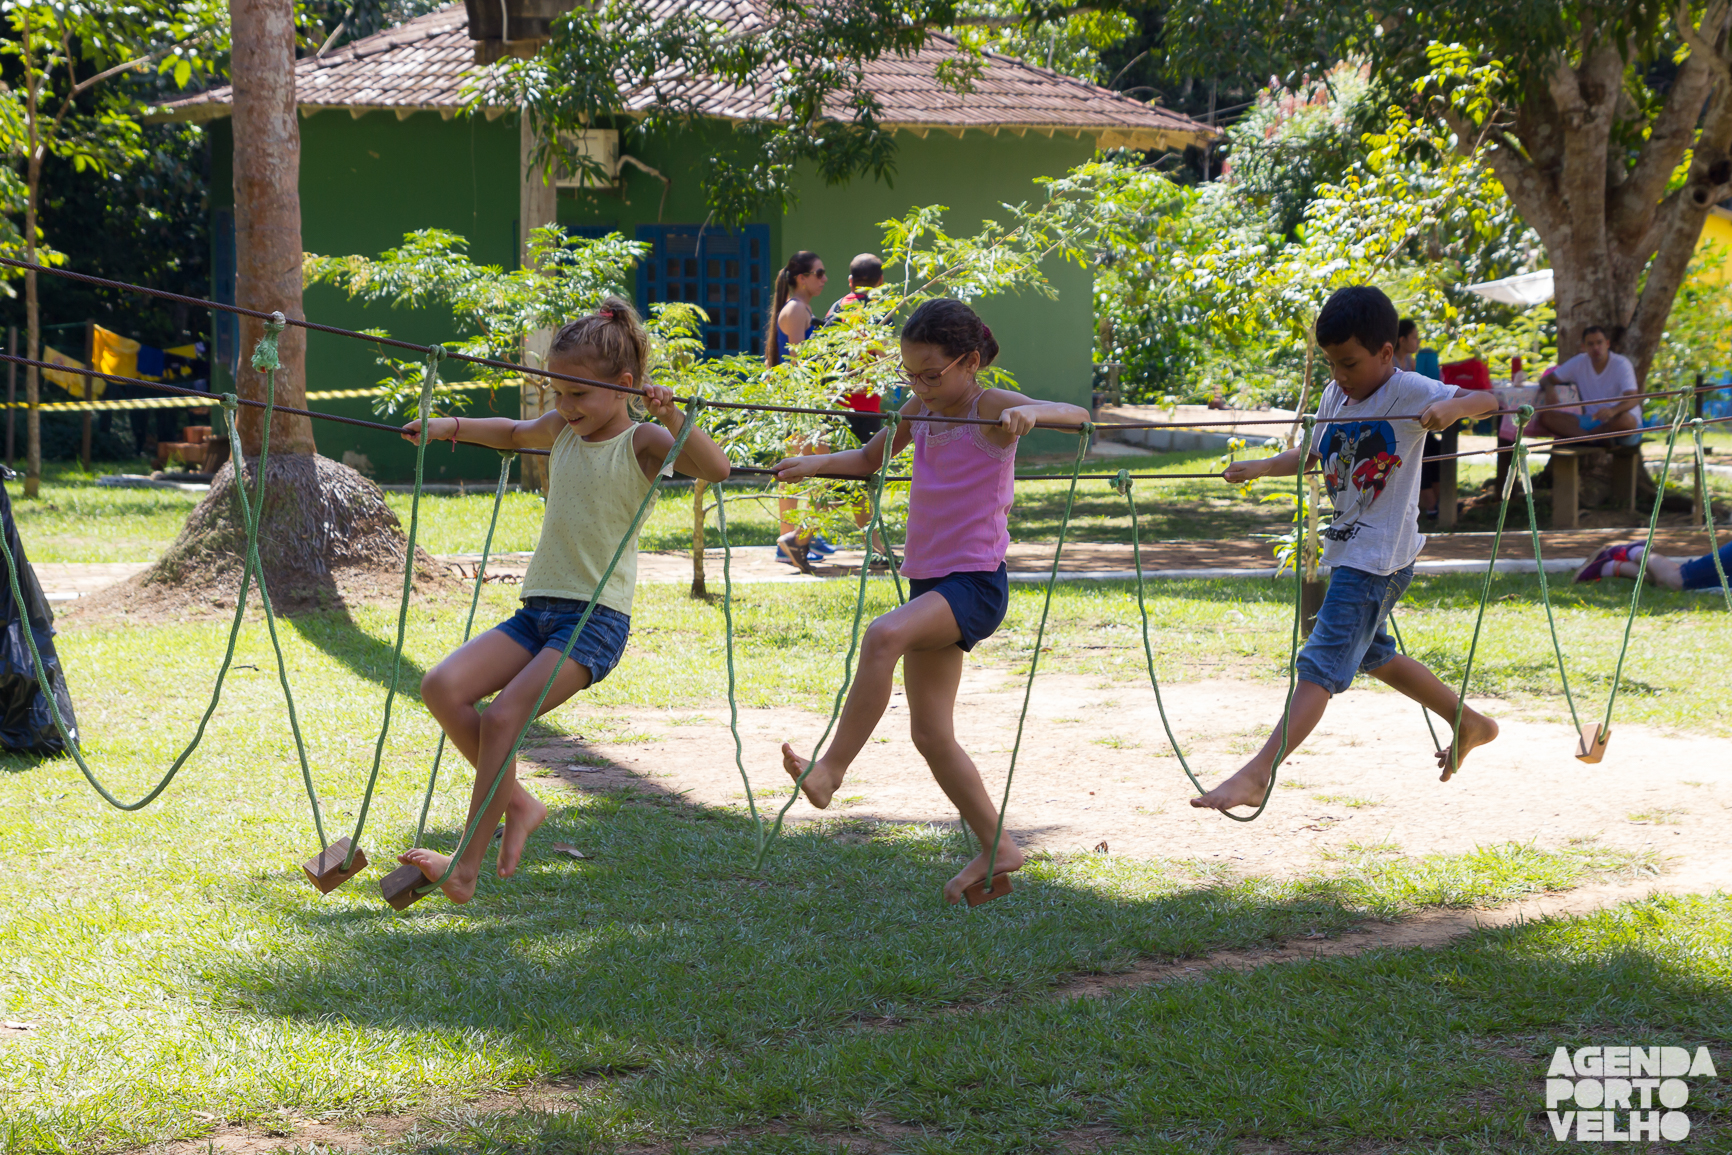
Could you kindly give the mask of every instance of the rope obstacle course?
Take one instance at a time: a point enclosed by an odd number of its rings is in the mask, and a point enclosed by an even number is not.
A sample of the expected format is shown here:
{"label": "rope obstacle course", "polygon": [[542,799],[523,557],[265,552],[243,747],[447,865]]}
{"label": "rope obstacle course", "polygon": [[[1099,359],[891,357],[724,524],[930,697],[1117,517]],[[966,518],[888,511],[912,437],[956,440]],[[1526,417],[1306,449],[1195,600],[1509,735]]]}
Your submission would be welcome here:
{"label": "rope obstacle course", "polygon": [[[188,303],[265,319],[265,332],[253,354],[252,365],[266,375],[265,399],[261,401],[224,394],[218,395],[88,370],[73,370],[83,375],[197,398],[218,408],[226,431],[232,436],[234,416],[240,404],[264,409],[260,449],[255,469],[258,480],[257,497],[249,496],[244,475],[244,462],[236,462],[236,490],[247,531],[247,553],[225,653],[210,700],[192,739],[157,784],[136,802],[124,802],[112,793],[90,767],[50,696],[50,707],[56,727],[86,779],[105,801],[123,811],[138,811],[161,795],[202,741],[209,721],[220,701],[225,680],[232,661],[251,583],[257,580],[260,603],[275,654],[279,677],[320,849],[302,867],[312,885],[322,893],[330,893],[369,865],[360,843],[377,784],[399,679],[414,572],[414,552],[419,520],[419,502],[424,483],[426,438],[418,439],[404,575],[390,681],[372,765],[353,831],[334,841],[328,840],[298,718],[257,546],[272,415],[278,411],[399,433],[402,427],[276,404],[277,337],[288,324],[378,343],[380,337],[337,328],[192,298],[183,298]],[[1523,489],[1535,557],[1540,573],[1541,600],[1545,607],[1563,689],[1580,736],[1575,756],[1588,763],[1602,760],[1609,740],[1618,686],[1631,637],[1677,437],[1685,422],[1687,397],[1715,386],[1648,395],[1677,398],[1676,412],[1669,427],[1666,454],[1624,632],[1624,637],[1602,722],[1581,724],[1570,689],[1544,569],[1528,462],[1530,449],[1521,432],[1538,407],[1524,406],[1509,412],[1520,417],[1514,445],[1449,455],[1455,458],[1510,451],[1515,468],[1509,470],[1502,490],[1491,557],[1482,588],[1455,718],[1452,722],[1452,752],[1455,746],[1477,646],[1489,601],[1489,594],[1508,507],[1518,476]],[[996,862],[1046,624],[1072,514],[1077,487],[1081,480],[1111,478],[1114,491],[1125,497],[1131,516],[1144,651],[1151,685],[1165,732],[1186,775],[1200,793],[1204,790],[1185,757],[1165,711],[1155,670],[1146,603],[1137,510],[1128,469],[1115,474],[1083,475],[1080,469],[1094,430],[1113,426],[1085,424],[1041,427],[1069,430],[1078,436],[1053,564],[1047,579],[1044,600],[994,838],[988,857],[989,865]],[[805,770],[767,831],[744,766],[742,737],[739,733],[731,570],[731,547],[727,538],[725,500],[718,486],[717,504],[718,528],[723,548],[724,608],[731,733],[749,807],[757,832],[756,862],[760,867],[817,756],[834,728],[853,675],[853,662],[858,649],[867,588],[866,579],[875,553],[869,531],[867,553],[860,570],[850,640],[844,663],[843,679],[835,697],[830,719]],[[504,779],[504,768],[512,764],[593,609],[593,601],[573,631],[529,718],[518,735],[494,777],[485,800],[468,823],[443,877],[429,882],[417,866],[404,866],[390,872],[381,882],[381,894],[392,907],[401,911],[445,882],[477,833],[479,821]],[[676,399],[687,402],[687,419],[663,463],[662,476],[669,474],[704,408],[739,409],[843,416],[852,411],[715,402],[695,397]],[[1228,813],[1227,817],[1247,823],[1262,815],[1275,786],[1275,771],[1287,751],[1287,715],[1296,683],[1295,661],[1298,652],[1302,611],[1299,582],[1296,573],[1294,618],[1288,664],[1287,709],[1283,710],[1282,741],[1265,795],[1255,812],[1247,817]],[[465,641],[471,634],[514,452],[501,451],[501,468],[490,521],[464,629]],[[422,352],[427,359],[416,411],[424,425],[429,416],[440,364],[448,355],[443,346],[422,346],[386,339],[385,343]],[[887,452],[872,478],[869,530],[876,530],[889,550],[889,537],[884,532],[882,494],[887,480],[891,463]],[[181,301],[179,295],[1,258],[0,264],[20,267]],[[993,875],[989,868],[987,876],[967,889],[964,895],[971,907],[1011,891],[1009,874]],[[620,541],[601,579],[606,584],[653,504],[657,488],[649,488],[627,533]],[[454,359],[639,394],[641,390],[477,358],[452,355]],[[445,743],[442,734],[433,760],[413,844],[419,846],[424,836]],[[1711,503],[1704,502],[1705,526],[1722,591],[1732,612],[1732,586],[1720,566]],[[1698,477],[1703,475],[1706,455],[1702,439],[1703,429],[1732,419],[1690,420]],[[929,414],[905,415],[893,411],[884,415],[886,427],[893,431],[899,420],[922,420],[955,423],[993,424],[982,419],[952,418]],[[1309,458],[1316,425],[1328,423],[1306,414],[1300,419],[1304,429],[1302,464]],[[1,537],[13,597],[21,601],[16,560]],[[48,681],[31,630],[24,631],[40,684]],[[0,353],[1,361],[66,371],[66,367]],[[1217,474],[1136,474],[1138,478],[1170,480],[1194,477],[1221,477]],[[901,602],[905,596],[892,549],[886,559]],[[1234,424],[1291,424],[1285,419],[1243,421]],[[1549,444],[1596,440],[1596,437],[1552,439]],[[1018,475],[1018,480],[1058,480],[1054,477]],[[1304,493],[1304,464],[1299,471],[1300,493]],[[748,474],[768,472],[741,466],[739,472]],[[1400,642],[1399,631],[1392,618],[1391,627]],[[1421,708],[1430,729],[1430,713]],[[543,450],[520,450],[524,453],[547,453]]]}

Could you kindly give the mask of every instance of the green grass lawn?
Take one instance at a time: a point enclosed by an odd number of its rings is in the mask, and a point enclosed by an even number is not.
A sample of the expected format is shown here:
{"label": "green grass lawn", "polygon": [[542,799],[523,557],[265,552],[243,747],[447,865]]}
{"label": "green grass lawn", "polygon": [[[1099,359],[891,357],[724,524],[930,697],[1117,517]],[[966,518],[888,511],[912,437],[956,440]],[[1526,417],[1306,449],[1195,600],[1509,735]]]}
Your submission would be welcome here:
{"label": "green grass lawn", "polygon": [[[1137,963],[1330,935],[1432,906],[1485,905],[1649,868],[1645,860],[1587,845],[1558,853],[1507,845],[1455,857],[1415,859],[1368,848],[1303,878],[1273,881],[1197,861],[1140,861],[1090,854],[1036,861],[1013,897],[972,912],[940,907],[936,891],[968,851],[943,830],[836,822],[792,832],[758,870],[742,813],[695,806],[649,788],[582,794],[544,783],[552,814],[519,875],[459,911],[434,898],[395,917],[376,898],[377,870],[321,898],[296,867],[315,847],[263,628],[249,624],[208,742],[158,804],[135,816],[103,807],[68,761],[6,760],[0,779],[0,863],[14,881],[0,918],[0,1017],[35,1024],[27,1037],[0,1041],[0,1130],[6,1152],[108,1151],[207,1133],[216,1119],[267,1128],[417,1109],[555,1078],[583,1089],[557,1112],[509,1111],[406,1146],[421,1150],[586,1152],[729,1136],[728,1152],[1062,1150],[1082,1133],[1109,1151],[1240,1151],[1259,1141],[1295,1150],[1536,1150],[1552,1143],[1541,1117],[1544,1066],[1554,1045],[1732,1041],[1732,904],[1724,896],[1639,902],[1590,918],[1483,932],[1449,946],[1203,977],[1092,998],[1053,997],[1073,976],[1124,972]],[[226,631],[221,622],[91,629],[71,620],[59,638],[94,766],[124,794],[136,795],[167,765],[200,710]],[[283,632],[320,791],[334,828],[353,822],[389,668],[392,607],[295,618]],[[720,611],[664,586],[643,588],[631,654],[615,676],[543,724],[537,736],[620,734],[622,705],[721,706]],[[838,678],[852,588],[755,586],[738,591],[744,702],[822,704]],[[1279,677],[1288,608],[1277,583],[1162,583],[1151,605],[1165,675]],[[1708,599],[1661,596],[1640,617],[1620,717],[1726,733],[1726,709],[1701,671],[1732,639]],[[1079,584],[1060,589],[1043,669],[1090,671],[1142,686],[1128,586]],[[435,730],[411,695],[398,709],[365,844],[379,861],[411,836]],[[1534,612],[1508,603],[1481,647],[1485,685],[1527,708],[1562,715]],[[1417,581],[1406,616],[1409,643],[1448,670],[1472,625],[1472,580]],[[1619,599],[1572,590],[1561,618],[1585,688],[1607,677]],[[455,642],[463,606],[455,600],[413,609],[405,686]],[[1008,627],[972,660],[1012,668],[1027,663],[1039,590],[1018,587]],[[467,774],[447,773],[433,804],[432,843],[449,847],[461,826]],[[1704,1081],[1691,1100],[1697,1138],[1727,1135],[1729,1098]],[[482,620],[508,611],[511,591],[488,588]],[[1498,590],[1527,601],[1531,579],[1510,578]],[[577,862],[547,849],[559,839],[591,855]]]}
{"label": "green grass lawn", "polygon": [[[0,864],[13,883],[0,913],[0,1016],[34,1028],[0,1035],[0,1151],[101,1153],[207,1135],[220,1120],[281,1132],[304,1120],[443,1110],[446,1125],[394,1141],[405,1152],[557,1155],[636,1150],[979,1152],[1540,1151],[1557,1146],[1544,1122],[1543,1078],[1553,1047],[1611,1043],[1712,1046],[1724,1078],[1691,1081],[1692,1144],[1726,1150],[1732,1130],[1732,901],[1725,894],[1637,901],[1596,915],[1483,931],[1434,950],[1386,950],[1071,997],[1066,984],[1141,964],[1327,936],[1434,907],[1483,906],[1655,868],[1650,860],[1587,843],[1557,852],[1513,845],[1424,859],[1367,846],[1292,880],[1242,874],[1215,861],[1038,856],[1011,897],[971,912],[941,907],[937,891],[970,850],[943,829],[835,821],[791,831],[759,869],[742,812],[696,806],[649,786],[582,793],[542,780],[551,815],[513,882],[488,879],[468,908],[431,899],[395,916],[377,898],[378,865],[329,897],[308,888],[297,865],[316,848],[265,631],[249,622],[207,742],[157,804],[134,816],[107,809],[68,760],[0,759]],[[93,766],[125,797],[147,790],[197,722],[226,636],[226,622],[91,627],[70,616],[58,638]],[[352,825],[371,759],[396,619],[391,605],[299,616],[281,630],[319,790],[334,831]],[[726,710],[721,611],[670,586],[642,587],[627,660],[606,682],[541,723],[533,737],[623,738],[628,705]],[[1717,599],[1652,591],[1635,622],[1618,719],[1701,733],[1732,734],[1720,668],[1732,625]],[[1199,580],[1151,586],[1157,669],[1165,679],[1284,677],[1291,583]],[[741,704],[826,707],[840,675],[855,586],[839,582],[736,590]],[[177,530],[194,494],[97,489],[86,478],[58,477],[42,502],[13,501],[36,560],[145,560]],[[413,607],[403,685],[364,844],[380,864],[412,837],[436,730],[414,695],[420,674],[458,641],[466,598]],[[1534,577],[1498,576],[1473,683],[1509,711],[1566,721]],[[1074,582],[1056,591],[1042,667],[1146,688],[1131,584]],[[1558,624],[1583,709],[1604,704],[1627,606],[1627,587],[1559,589]],[[1459,678],[1480,589],[1473,576],[1417,579],[1400,612],[1410,650],[1445,676]],[[488,497],[425,498],[422,541],[436,553],[478,548]],[[1042,591],[1017,585],[1005,627],[970,657],[986,667],[1027,670]],[[1163,516],[1146,482],[1138,490],[1174,536],[1273,509],[1227,492],[1206,519],[1185,498]],[[555,1081],[572,1091],[556,1110],[450,1111],[478,1095]],[[469,775],[448,763],[432,807],[430,842],[448,848],[460,833]],[[1054,529],[1063,481],[1024,486],[1018,536]],[[512,494],[498,549],[533,547],[540,499]],[[662,500],[644,541],[684,544],[690,491]],[[734,503],[736,540],[768,540],[774,514]],[[1089,538],[1115,541],[1114,505],[1088,510]],[[485,589],[482,625],[510,612],[512,589]],[[869,612],[894,604],[889,581],[871,581]],[[581,862],[550,851],[555,840],[584,850]]]}

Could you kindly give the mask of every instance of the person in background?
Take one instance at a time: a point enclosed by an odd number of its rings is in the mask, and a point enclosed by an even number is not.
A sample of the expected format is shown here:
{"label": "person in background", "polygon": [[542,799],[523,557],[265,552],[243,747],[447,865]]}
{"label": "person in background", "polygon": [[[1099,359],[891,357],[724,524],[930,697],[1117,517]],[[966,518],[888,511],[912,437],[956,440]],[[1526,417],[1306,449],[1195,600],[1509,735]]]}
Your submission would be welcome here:
{"label": "person in background", "polygon": [[1641,394],[1632,363],[1627,357],[1611,351],[1609,339],[1603,327],[1592,324],[1583,330],[1580,353],[1540,376],[1539,404],[1543,406],[1570,399],[1560,396],[1560,386],[1572,386],[1581,403],[1580,413],[1562,409],[1542,409],[1538,415],[1541,428],[1556,437],[1572,437],[1599,432],[1610,438],[1635,431],[1640,425]]}
{"label": "person in background", "polygon": [[[1418,508],[1423,516],[1435,518],[1438,512],[1441,471],[1439,463],[1431,459],[1442,453],[1442,439],[1439,433],[1428,431],[1424,440],[1421,465],[1421,485],[1418,497]],[[1395,347],[1395,361],[1397,368],[1409,372],[1416,372],[1417,355],[1421,347],[1421,338],[1415,319],[1401,318],[1398,325],[1398,337]]]}
{"label": "person in background", "polygon": [[[814,252],[800,249],[776,275],[774,299],[764,344],[766,366],[775,367],[786,359],[791,349],[811,335],[818,323],[811,302],[824,289],[828,274],[820,257]],[[778,502],[780,526],[776,552],[777,560],[794,566],[806,573],[812,573],[807,554],[815,535],[800,536],[798,525],[788,516],[799,507],[799,498],[785,496]],[[800,443],[793,447],[796,452],[816,451],[819,446]]]}
{"label": "person in background", "polygon": [[[1647,572],[1660,585],[1669,590],[1721,589],[1720,571],[1725,571],[1732,581],[1732,542],[1719,548],[1719,569],[1713,554],[1706,554],[1682,562],[1657,552],[1649,552]],[[1594,582],[1613,577],[1636,578],[1646,543],[1638,541],[1609,546],[1602,550],[1576,573],[1574,581],[1578,583]]]}
{"label": "person in background", "polygon": [[[876,254],[864,253],[855,257],[850,263],[848,280],[850,291],[832,304],[825,318],[826,324],[836,321],[850,309],[862,307],[869,299],[873,289],[881,287],[884,281],[882,261]],[[843,405],[857,414],[846,419],[859,445],[864,446],[882,425],[882,403],[879,394],[868,390],[847,393],[841,399]]]}

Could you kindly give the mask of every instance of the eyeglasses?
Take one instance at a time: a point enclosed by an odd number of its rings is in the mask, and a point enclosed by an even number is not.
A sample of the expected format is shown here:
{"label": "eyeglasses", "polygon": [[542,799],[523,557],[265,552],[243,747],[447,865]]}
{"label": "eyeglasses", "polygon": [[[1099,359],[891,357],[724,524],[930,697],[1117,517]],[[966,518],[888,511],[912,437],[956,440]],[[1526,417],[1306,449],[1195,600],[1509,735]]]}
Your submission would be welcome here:
{"label": "eyeglasses", "polygon": [[911,370],[904,364],[898,366],[899,374],[904,381],[911,386],[923,383],[929,388],[936,387],[945,372],[955,365],[968,354],[965,353],[954,358],[940,369],[916,373]]}

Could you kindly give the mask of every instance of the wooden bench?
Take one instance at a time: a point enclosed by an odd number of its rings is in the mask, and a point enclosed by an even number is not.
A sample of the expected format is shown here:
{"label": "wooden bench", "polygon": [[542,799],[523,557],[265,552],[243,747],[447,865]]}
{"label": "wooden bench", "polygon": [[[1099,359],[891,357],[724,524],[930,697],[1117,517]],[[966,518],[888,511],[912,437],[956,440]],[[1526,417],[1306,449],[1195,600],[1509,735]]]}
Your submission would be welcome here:
{"label": "wooden bench", "polygon": [[1551,529],[1576,529],[1579,521],[1580,481],[1580,458],[1588,453],[1610,452],[1612,456],[1612,506],[1621,511],[1634,516],[1642,456],[1640,446],[1619,446],[1597,449],[1574,446],[1558,446],[1550,450],[1550,465],[1552,477],[1552,506]]}

